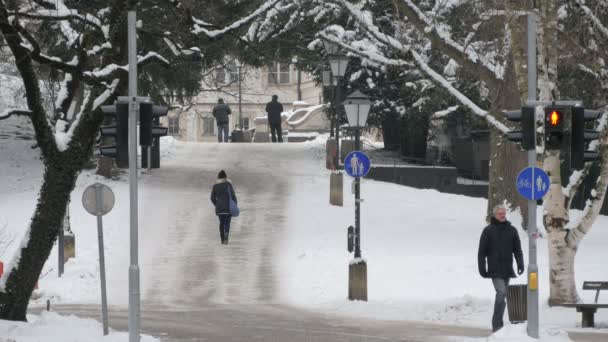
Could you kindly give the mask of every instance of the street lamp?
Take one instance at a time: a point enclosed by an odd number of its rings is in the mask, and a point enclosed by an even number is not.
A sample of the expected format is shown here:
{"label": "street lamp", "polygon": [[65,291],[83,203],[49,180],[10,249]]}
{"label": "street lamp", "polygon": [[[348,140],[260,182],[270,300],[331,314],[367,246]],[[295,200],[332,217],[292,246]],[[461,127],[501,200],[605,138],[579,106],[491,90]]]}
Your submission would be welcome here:
{"label": "street lamp", "polygon": [[[334,88],[335,84],[334,80],[335,80],[330,69],[326,69],[322,71],[322,83],[324,87],[330,89],[330,101],[332,109],[331,112],[334,113],[332,116],[330,132],[330,137],[333,138],[334,136],[334,120],[336,108],[335,103],[335,92]],[[327,101],[327,99],[324,100]]]}
{"label": "street lamp", "polygon": [[[329,63],[331,68],[331,72],[336,79],[336,91],[335,93],[336,101],[341,101],[341,82],[345,75],[349,60],[348,56],[342,53],[339,45],[329,40],[323,40],[324,49],[329,57]],[[334,117],[334,122],[337,151],[335,162],[336,168],[338,168],[340,159],[340,139],[339,135],[340,127],[340,122],[339,107],[337,107],[335,116]]]}
{"label": "street lamp", "polygon": [[[367,301],[367,266],[365,260],[361,259],[360,236],[361,223],[360,216],[360,206],[361,202],[360,189],[360,177],[355,177],[355,228],[354,232],[355,248],[355,259],[349,264],[349,299],[354,300],[363,300]],[[355,150],[360,152],[361,148],[360,138],[361,130],[365,127],[371,106],[371,102],[368,96],[358,91],[356,91],[347,97],[343,104],[345,109],[349,125],[355,130]]]}

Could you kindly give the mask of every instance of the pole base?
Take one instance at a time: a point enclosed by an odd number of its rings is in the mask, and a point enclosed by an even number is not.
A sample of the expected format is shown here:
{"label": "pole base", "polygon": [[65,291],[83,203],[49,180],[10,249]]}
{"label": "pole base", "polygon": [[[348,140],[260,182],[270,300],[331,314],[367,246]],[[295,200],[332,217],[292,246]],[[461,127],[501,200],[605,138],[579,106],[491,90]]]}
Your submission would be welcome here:
{"label": "pole base", "polygon": [[64,265],[71,258],[75,258],[76,256],[75,243],[75,236],[73,233],[69,233],[64,235],[64,252],[63,257],[64,255],[64,261],[63,259]]}
{"label": "pole base", "polygon": [[348,296],[349,300],[355,300],[366,301],[368,300],[367,289],[367,265],[364,260],[360,259],[357,263],[351,263],[349,266],[349,287]]}

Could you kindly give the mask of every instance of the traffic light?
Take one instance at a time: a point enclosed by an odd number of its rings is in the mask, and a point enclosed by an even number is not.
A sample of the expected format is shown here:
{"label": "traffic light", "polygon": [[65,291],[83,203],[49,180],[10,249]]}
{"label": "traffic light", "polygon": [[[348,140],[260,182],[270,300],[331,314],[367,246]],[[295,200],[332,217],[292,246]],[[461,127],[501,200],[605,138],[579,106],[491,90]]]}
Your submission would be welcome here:
{"label": "traffic light", "polygon": [[155,105],[151,103],[140,103],[140,144],[142,147],[142,167],[148,167],[148,148],[151,148],[151,168],[160,168],[160,145],[159,138],[167,135],[168,131],[167,127],[160,126],[160,122],[159,118],[168,114],[168,109],[167,107]]}
{"label": "traffic light", "polygon": [[545,107],[545,143],[546,149],[553,150],[560,150],[565,147],[564,142],[566,134],[569,130],[566,126],[567,116],[571,107],[548,106],[550,107]]}
{"label": "traffic light", "polygon": [[592,122],[597,120],[603,115],[603,111],[591,110],[587,110],[580,106],[576,106],[572,108],[571,143],[571,169],[581,169],[584,167],[584,163],[587,162],[599,160],[599,152],[595,151],[588,151],[587,148],[588,143],[599,138],[601,133],[594,129],[586,129],[587,122]]}
{"label": "traffic light", "polygon": [[507,133],[507,138],[508,140],[520,143],[524,150],[533,150],[536,148],[535,121],[535,108],[530,106],[523,106],[520,110],[504,111],[507,120],[515,122],[521,122],[521,130],[515,130]]}
{"label": "traffic light", "polygon": [[166,136],[168,132],[168,128],[160,126],[153,125],[154,119],[159,117],[166,116],[168,112],[168,108],[163,106],[158,106],[151,103],[140,103],[140,146],[153,146],[155,138],[158,138],[162,136]]}
{"label": "traffic light", "polygon": [[128,117],[129,107],[128,103],[123,102],[119,102],[113,105],[100,106],[104,116],[111,116],[114,120],[114,124],[109,126],[104,126],[100,127],[100,131],[102,138],[107,137],[113,137],[115,142],[113,145],[102,146],[98,148],[101,155],[115,159],[116,165],[120,168],[125,168],[129,166],[128,155]]}

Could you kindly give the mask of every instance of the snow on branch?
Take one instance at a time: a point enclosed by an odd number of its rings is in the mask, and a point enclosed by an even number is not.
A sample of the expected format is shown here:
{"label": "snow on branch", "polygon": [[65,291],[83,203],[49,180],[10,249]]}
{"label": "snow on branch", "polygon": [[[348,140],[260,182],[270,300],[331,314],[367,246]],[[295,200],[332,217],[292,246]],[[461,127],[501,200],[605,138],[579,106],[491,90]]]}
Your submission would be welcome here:
{"label": "snow on branch", "polygon": [[412,56],[416,61],[420,68],[437,83],[440,85],[459,101],[468,108],[475,114],[485,119],[493,127],[505,134],[510,131],[510,129],[486,111],[477,106],[476,104],[450,84],[445,78],[430,67],[419,54],[414,51],[411,51]]}
{"label": "snow on branch", "polygon": [[360,42],[351,42],[351,44],[346,44],[340,39],[332,35],[330,35],[324,32],[320,32],[319,35],[322,39],[330,41],[337,44],[347,51],[356,56],[373,64],[382,65],[401,66],[414,67],[415,65],[406,61],[398,59],[393,59],[386,57],[379,52],[372,43],[368,41]]}
{"label": "snow on branch", "polygon": [[434,23],[431,19],[427,17],[419,7],[410,0],[402,0],[401,4],[406,16],[414,25],[420,33],[424,35],[433,42],[433,44],[437,47],[444,53],[456,60],[461,64],[466,64],[478,71],[489,80],[495,79],[501,81],[504,77],[504,73],[505,69],[503,65],[493,63],[484,56],[473,49],[471,45],[464,46],[453,40],[448,29]]}
{"label": "snow on branch", "polygon": [[4,120],[9,118],[14,115],[18,115],[29,116],[31,113],[31,111],[23,109],[8,109],[1,112],[0,113],[0,120]]}
{"label": "snow on branch", "polygon": [[254,11],[247,16],[235,22],[230,25],[220,29],[213,30],[209,30],[203,27],[204,26],[208,27],[213,25],[198,19],[193,18],[194,23],[194,29],[192,32],[195,34],[200,34],[202,33],[211,38],[217,37],[237,29],[246,25],[273,7],[281,0],[268,0]]}
{"label": "snow on branch", "polygon": [[593,12],[589,7],[585,5],[585,1],[583,0],[573,0],[579,7],[583,12],[585,15],[597,29],[601,32],[604,37],[608,39],[608,29]]}
{"label": "snow on branch", "polygon": [[[124,72],[128,72],[128,64],[123,66],[115,64],[110,64],[101,69],[97,69],[93,71],[87,71],[83,73],[84,75],[95,78],[105,78],[113,74],[118,71]],[[169,61],[156,52],[149,52],[144,56],[138,56],[138,65],[143,66],[151,64],[154,60],[158,60],[161,63],[165,65],[170,65]]]}
{"label": "snow on branch", "polygon": [[94,112],[113,95],[119,82],[119,79],[115,79],[107,88],[103,93],[93,100],[92,107],[91,104],[91,92],[87,91],[84,100],[72,124],[70,126],[68,122],[62,119],[57,120],[55,127],[55,131],[54,135],[56,144],[59,151],[62,152],[67,150],[74,134],[80,122],[82,115],[87,111]]}
{"label": "snow on branch", "polygon": [[460,107],[459,105],[455,105],[455,106],[448,107],[448,108],[444,110],[438,111],[432,114],[430,118],[433,120],[441,119],[456,111]]}
{"label": "snow on branch", "polygon": [[[444,77],[431,68],[422,56],[407,45],[403,44],[386,34],[380,32],[379,28],[374,24],[369,14],[363,12],[358,8],[342,0],[346,8],[351,12],[352,16],[361,24],[362,28],[371,33],[377,40],[394,48],[410,55],[421,70],[427,75],[436,83],[442,87],[447,91],[461,103],[475,114],[483,118],[492,126],[503,133],[508,133],[510,129],[486,111],[478,106],[465,95],[459,91]],[[338,38],[333,38],[332,42],[345,46]],[[327,34],[325,37],[330,38]]]}
{"label": "snow on branch", "polygon": [[80,21],[86,24],[90,25],[103,32],[101,21],[96,17],[88,13],[83,15],[78,13],[77,11],[65,8],[65,11],[61,11],[41,9],[33,12],[9,12],[9,15],[12,15],[16,17],[22,17],[30,19],[41,20],[63,21],[66,20],[75,20]]}

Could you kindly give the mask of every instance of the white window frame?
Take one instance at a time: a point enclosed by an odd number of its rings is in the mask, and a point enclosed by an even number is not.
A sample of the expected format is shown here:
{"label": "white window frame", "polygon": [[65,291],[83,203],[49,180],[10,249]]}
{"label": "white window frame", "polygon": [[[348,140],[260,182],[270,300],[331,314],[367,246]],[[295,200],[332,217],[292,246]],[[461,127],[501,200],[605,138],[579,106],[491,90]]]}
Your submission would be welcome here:
{"label": "white window frame", "polygon": [[[273,62],[269,68],[268,75],[268,84],[279,85],[291,84],[291,65],[287,63]],[[287,66],[287,71],[281,69]],[[286,80],[282,77],[286,76]]]}
{"label": "white window frame", "polygon": [[238,82],[238,67],[235,60],[233,60],[219,68],[218,69],[215,80],[219,84],[224,85]]}
{"label": "white window frame", "polygon": [[211,117],[203,117],[202,122],[203,127],[202,131],[203,136],[209,136],[216,135],[216,130],[215,126],[216,126],[215,118]]}
{"label": "white window frame", "polygon": [[169,117],[168,120],[168,134],[174,136],[178,135],[180,134],[180,130],[179,117]]}

